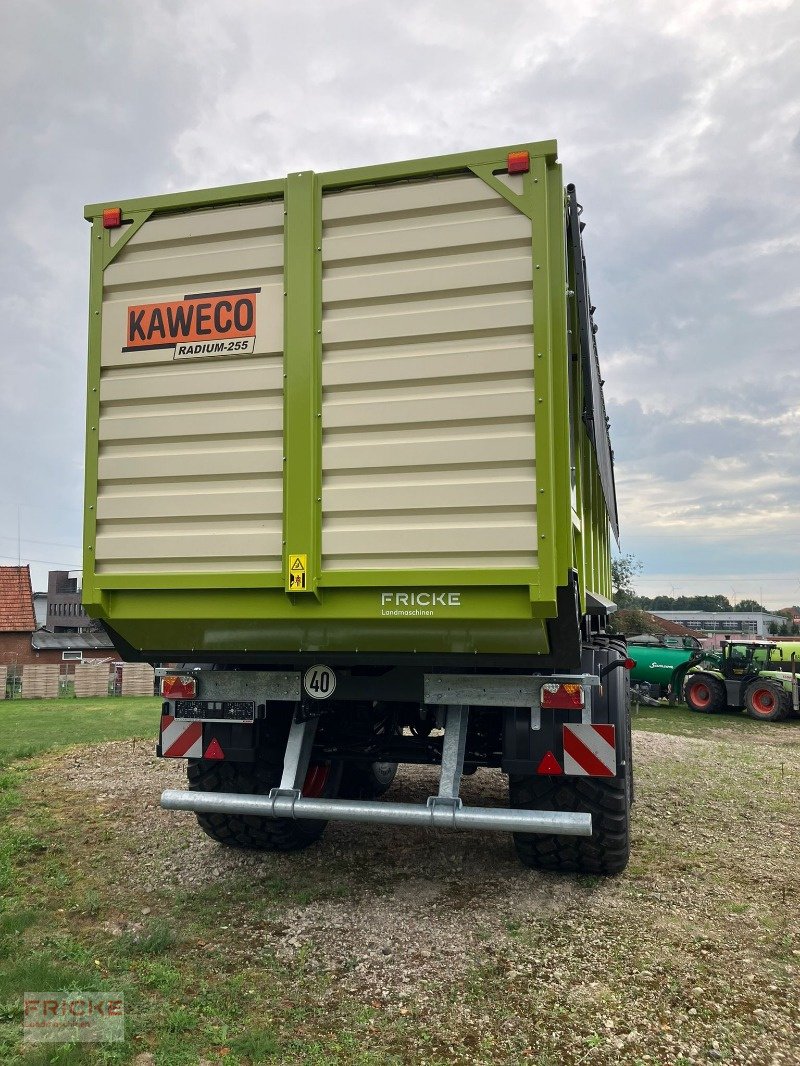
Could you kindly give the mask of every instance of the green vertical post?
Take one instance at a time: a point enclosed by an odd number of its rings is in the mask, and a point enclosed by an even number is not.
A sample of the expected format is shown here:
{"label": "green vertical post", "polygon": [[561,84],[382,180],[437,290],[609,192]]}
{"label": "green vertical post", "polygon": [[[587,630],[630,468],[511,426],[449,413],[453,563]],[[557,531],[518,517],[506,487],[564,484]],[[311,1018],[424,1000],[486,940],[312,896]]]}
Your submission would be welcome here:
{"label": "green vertical post", "polygon": [[[318,594],[321,554],[321,214],[317,177],[312,171],[289,174],[286,182],[284,342],[284,585],[286,592]],[[304,588],[290,587],[289,555],[306,557]]]}
{"label": "green vertical post", "polygon": [[90,271],[86,429],[82,594],[84,604],[91,605],[97,602],[95,586],[96,517],[99,439],[100,400],[99,396],[102,328],[103,272],[108,234],[103,228],[101,220],[96,218],[92,224]]}
{"label": "green vertical post", "polygon": [[540,589],[538,593],[542,599],[555,603],[557,581],[566,577],[557,573],[557,521],[555,493],[558,486],[554,450],[553,330],[551,296],[548,274],[550,259],[550,243],[548,205],[547,160],[541,157],[531,157],[531,171],[526,176],[531,206],[533,271],[532,282],[534,314],[533,338],[534,342],[534,426],[535,440],[537,527]]}
{"label": "green vertical post", "polygon": [[547,221],[548,243],[547,281],[549,286],[552,415],[551,426],[554,483],[553,488],[556,576],[557,584],[563,583],[570,568],[574,566],[572,535],[572,496],[570,434],[570,381],[569,366],[570,356],[567,332],[567,270],[562,168],[559,164],[553,163],[545,167],[543,177],[547,190]]}

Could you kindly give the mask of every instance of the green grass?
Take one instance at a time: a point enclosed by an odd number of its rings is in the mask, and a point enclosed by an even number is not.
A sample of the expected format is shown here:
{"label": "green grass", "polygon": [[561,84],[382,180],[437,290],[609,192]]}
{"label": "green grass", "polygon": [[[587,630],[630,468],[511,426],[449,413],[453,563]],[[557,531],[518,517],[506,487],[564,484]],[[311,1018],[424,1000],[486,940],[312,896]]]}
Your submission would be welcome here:
{"label": "green grass", "polygon": [[634,730],[638,730],[701,738],[712,734],[718,740],[720,732],[729,733],[732,737],[749,735],[764,736],[765,731],[774,730],[779,731],[781,737],[786,738],[791,734],[800,738],[800,719],[791,719],[779,722],[759,722],[749,717],[742,711],[733,711],[721,714],[707,715],[691,711],[684,705],[665,705],[658,707],[633,705],[632,722]]}
{"label": "green grass", "polygon": [[[737,764],[722,760],[707,781],[706,768],[667,757],[643,766],[633,864],[626,875],[615,881],[586,877],[552,881],[553,914],[540,907],[482,918],[494,932],[452,983],[419,988],[403,1004],[341,987],[340,974],[322,967],[322,939],[311,940],[291,955],[277,951],[283,932],[306,908],[352,895],[355,908],[371,884],[383,884],[386,857],[381,845],[354,882],[346,853],[336,855],[334,866],[295,874],[282,858],[262,857],[258,865],[240,871],[221,850],[213,855],[221,870],[203,884],[142,891],[125,830],[135,814],[114,808],[113,801],[49,780],[46,794],[38,783],[36,764],[0,770],[0,868],[0,1062],[25,1066],[122,1066],[151,1053],[156,1066],[255,1066],[264,1062],[290,1066],[400,1066],[408,1061],[443,1066],[448,1063],[534,1062],[540,1066],[591,1066],[617,1061],[676,1061],[680,1048],[622,1060],[597,1018],[614,1017],[622,1034],[629,986],[644,1000],[658,1035],[676,1012],[695,1002],[693,985],[722,987],[743,944],[725,945],[749,923],[753,950],[783,989],[783,969],[795,957],[779,889],[742,899],[740,857],[730,853],[733,830],[755,784],[778,824],[789,824],[779,755],[764,769],[736,776],[755,754],[742,739],[773,736],[788,744],[800,737],[800,722],[763,724],[739,715],[702,716],[683,707],[639,708],[634,712],[634,729],[696,737],[730,735]],[[0,703],[0,759],[114,739],[156,736],[158,699],[109,699]],[[126,1039],[122,1044],[24,1049],[20,1044],[21,992],[68,990],[121,992],[126,1002]],[[579,991],[569,1000],[551,978],[573,958]],[[695,922],[715,922],[707,950],[686,948]],[[448,916],[445,892],[430,914],[431,944],[436,945],[436,922]],[[651,977],[639,977],[641,938],[652,944]],[[529,871],[519,870],[509,898],[540,881]],[[709,1019],[724,1050],[723,1033],[738,1020],[731,1014]],[[747,1000],[741,1011],[751,1025],[752,1005],[769,1001],[763,973],[759,986],[766,999]],[[769,852],[749,860],[760,876],[771,868]],[[673,935],[671,926],[697,898],[698,908]],[[665,806],[691,828],[678,830],[660,814]],[[408,972],[426,964],[411,955]],[[715,831],[695,838],[694,825]],[[353,846],[362,863],[367,855],[359,842]],[[669,891],[672,909],[659,901]],[[751,848],[764,848],[760,832]],[[728,952],[715,971],[718,951]]]}
{"label": "green grass", "polygon": [[24,758],[55,748],[131,738],[155,739],[158,725],[158,712],[161,701],[153,697],[109,697],[105,698],[74,698],[43,700],[17,700],[0,702],[0,767],[16,759]]}
{"label": "green grass", "polygon": [[176,938],[172,930],[167,923],[159,918],[146,926],[140,933],[135,935],[127,934],[120,939],[119,949],[122,954],[129,955],[156,955],[165,953],[174,945]]}

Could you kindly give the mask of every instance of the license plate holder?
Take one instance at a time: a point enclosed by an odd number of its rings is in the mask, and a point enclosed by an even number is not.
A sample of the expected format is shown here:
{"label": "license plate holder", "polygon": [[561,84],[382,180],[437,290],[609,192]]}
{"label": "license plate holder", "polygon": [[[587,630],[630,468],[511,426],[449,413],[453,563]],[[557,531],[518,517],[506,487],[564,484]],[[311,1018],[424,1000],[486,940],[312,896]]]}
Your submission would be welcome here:
{"label": "license plate holder", "polygon": [[174,700],[174,718],[184,720],[194,720],[208,722],[219,722],[252,723],[255,718],[256,701],[238,700],[213,700],[191,699],[191,700]]}

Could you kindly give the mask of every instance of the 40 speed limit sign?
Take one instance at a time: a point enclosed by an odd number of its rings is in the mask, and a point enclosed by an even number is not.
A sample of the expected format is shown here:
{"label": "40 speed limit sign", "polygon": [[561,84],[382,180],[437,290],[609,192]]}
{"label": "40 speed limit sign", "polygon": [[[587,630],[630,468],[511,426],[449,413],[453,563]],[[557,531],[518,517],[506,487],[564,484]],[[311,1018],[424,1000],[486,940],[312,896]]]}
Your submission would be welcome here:
{"label": "40 speed limit sign", "polygon": [[323,665],[316,665],[309,668],[304,675],[303,684],[306,693],[313,699],[326,699],[332,695],[336,686],[336,676],[332,669]]}

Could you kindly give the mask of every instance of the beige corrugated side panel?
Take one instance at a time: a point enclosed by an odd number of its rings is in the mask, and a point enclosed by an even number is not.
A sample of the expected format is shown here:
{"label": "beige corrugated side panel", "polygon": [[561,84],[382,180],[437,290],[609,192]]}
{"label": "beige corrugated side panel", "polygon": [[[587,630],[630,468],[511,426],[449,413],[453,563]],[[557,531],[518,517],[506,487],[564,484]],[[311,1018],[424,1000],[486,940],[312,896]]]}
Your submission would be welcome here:
{"label": "beige corrugated side panel", "polygon": [[[99,574],[279,571],[282,551],[283,311],[283,201],[186,212],[152,218],[134,235],[105,272],[99,441],[96,559]],[[235,293],[256,288],[256,334],[252,353],[178,358],[174,348],[125,351],[130,306],[181,301],[193,295]]]}
{"label": "beige corrugated side panel", "polygon": [[7,667],[4,665],[0,665],[0,700],[5,699],[6,695],[7,673]]}
{"label": "beige corrugated side panel", "polygon": [[328,193],[323,200],[323,566],[327,569],[536,566],[531,221],[475,176]]}
{"label": "beige corrugated side panel", "polygon": [[59,694],[59,682],[60,668],[58,664],[26,664],[22,670],[21,697],[26,698],[57,698]]}

